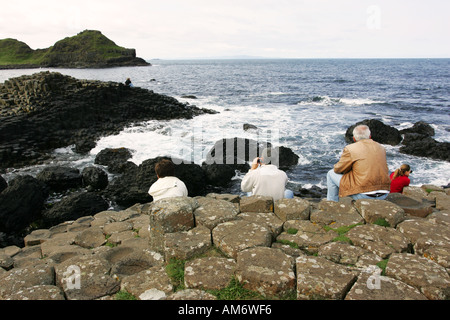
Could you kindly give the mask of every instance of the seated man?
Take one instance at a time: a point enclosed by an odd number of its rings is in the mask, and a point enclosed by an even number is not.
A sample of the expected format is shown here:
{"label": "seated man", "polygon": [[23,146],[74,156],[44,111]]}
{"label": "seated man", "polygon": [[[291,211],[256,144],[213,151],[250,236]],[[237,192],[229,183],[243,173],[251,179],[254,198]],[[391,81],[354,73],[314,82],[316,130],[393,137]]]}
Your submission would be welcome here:
{"label": "seated man", "polygon": [[251,169],[249,171],[244,177],[241,183],[241,188],[243,192],[251,192],[252,195],[259,195],[272,197],[274,201],[284,198],[293,198],[293,192],[285,189],[288,179],[286,173],[278,168],[276,164],[279,163],[279,156],[276,150],[271,148],[267,148],[263,150],[261,158],[255,158],[252,163]]}
{"label": "seated man", "polygon": [[181,180],[174,176],[175,165],[172,161],[167,159],[163,159],[155,165],[155,171],[157,175],[158,179],[150,188],[148,193],[152,196],[154,201],[170,197],[177,197],[188,196],[188,191],[185,185]]}
{"label": "seated man", "polygon": [[383,146],[371,139],[371,133],[369,127],[365,125],[358,125],[353,131],[353,139],[355,143],[346,146],[344,149],[339,161],[334,165],[334,169],[330,170],[327,175],[327,200],[339,201],[339,197],[344,197],[349,196],[356,200],[359,199],[375,199],[384,200],[388,195],[390,188],[389,170],[387,165],[386,156],[386,152]]}

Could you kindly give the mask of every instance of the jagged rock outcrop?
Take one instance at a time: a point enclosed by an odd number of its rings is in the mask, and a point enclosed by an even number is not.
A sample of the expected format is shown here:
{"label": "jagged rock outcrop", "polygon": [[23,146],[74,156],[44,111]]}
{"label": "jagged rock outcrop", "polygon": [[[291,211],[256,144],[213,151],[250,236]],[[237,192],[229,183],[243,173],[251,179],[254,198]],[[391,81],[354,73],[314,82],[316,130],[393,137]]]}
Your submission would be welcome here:
{"label": "jagged rock outcrop", "polygon": [[81,172],[77,169],[61,166],[50,166],[46,167],[37,174],[36,178],[42,182],[52,191],[63,191],[72,188],[76,189],[81,187],[83,179],[82,178]]}
{"label": "jagged rock outcrop", "polygon": [[439,160],[450,161],[450,142],[440,142],[434,139],[430,136],[425,135],[416,133],[406,133],[402,142],[402,145],[399,150],[400,152],[417,156],[422,157],[427,157],[433,159]]}
{"label": "jagged rock outcrop", "polygon": [[87,152],[94,146],[97,139],[102,136],[118,133],[123,127],[132,122],[154,119],[163,120],[184,118],[189,119],[204,112],[215,113],[210,110],[200,109],[194,106],[181,103],[174,98],[158,94],[148,90],[136,87],[130,88],[121,83],[81,80],[55,72],[41,72],[32,75],[9,79],[0,85],[0,170],[12,167],[18,167],[44,161],[50,151],[56,148],[74,145],[77,151]]}
{"label": "jagged rock outcrop", "polygon": [[382,122],[376,119],[367,119],[350,126],[347,130],[345,136],[347,143],[353,142],[353,129],[358,125],[362,124],[366,125],[370,128],[371,132],[372,139],[382,144],[397,145],[402,141],[401,133],[396,128],[386,125]]}
{"label": "jagged rock outcrop", "polygon": [[0,232],[5,232],[18,231],[26,227],[37,218],[44,207],[44,201],[48,198],[49,190],[44,183],[30,176],[19,176],[10,182],[8,186],[0,194]]}
{"label": "jagged rock outcrop", "polygon": [[91,215],[109,208],[108,202],[99,195],[95,193],[87,192],[73,194],[54,204],[50,209],[46,210],[42,213],[44,224],[52,226],[65,221],[75,220],[81,217]]}

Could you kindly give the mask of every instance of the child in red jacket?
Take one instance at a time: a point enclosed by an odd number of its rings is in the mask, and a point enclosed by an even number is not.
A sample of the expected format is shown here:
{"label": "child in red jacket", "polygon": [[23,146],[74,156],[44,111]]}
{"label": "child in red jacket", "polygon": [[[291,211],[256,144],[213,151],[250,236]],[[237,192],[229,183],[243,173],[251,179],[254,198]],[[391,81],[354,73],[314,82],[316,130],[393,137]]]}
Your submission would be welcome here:
{"label": "child in red jacket", "polygon": [[409,165],[405,164],[403,164],[400,168],[395,170],[390,176],[391,181],[390,192],[393,193],[402,193],[404,187],[409,186],[410,182],[409,176],[412,171]]}

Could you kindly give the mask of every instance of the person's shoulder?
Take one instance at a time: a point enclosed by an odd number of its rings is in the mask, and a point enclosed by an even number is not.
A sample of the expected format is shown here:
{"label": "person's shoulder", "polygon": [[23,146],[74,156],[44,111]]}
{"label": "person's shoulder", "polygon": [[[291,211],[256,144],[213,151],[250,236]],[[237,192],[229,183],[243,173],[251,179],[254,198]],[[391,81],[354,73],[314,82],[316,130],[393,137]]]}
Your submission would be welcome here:
{"label": "person's shoulder", "polygon": [[262,167],[259,167],[255,169],[250,169],[246,174],[246,176],[250,176],[252,175],[259,174],[260,171]]}
{"label": "person's shoulder", "polygon": [[367,143],[370,144],[378,146],[380,148],[385,149],[383,145],[380,143],[372,139],[364,139],[368,141]]}

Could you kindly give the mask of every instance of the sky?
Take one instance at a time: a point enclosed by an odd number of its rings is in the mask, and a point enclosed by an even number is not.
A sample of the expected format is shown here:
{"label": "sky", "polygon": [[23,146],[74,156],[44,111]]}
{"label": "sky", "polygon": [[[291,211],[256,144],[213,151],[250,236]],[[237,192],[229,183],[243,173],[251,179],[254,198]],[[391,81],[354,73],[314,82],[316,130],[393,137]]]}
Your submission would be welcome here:
{"label": "sky", "polygon": [[98,0],[18,0],[14,1],[0,0],[0,39],[12,38],[25,42],[33,49],[50,47],[57,41],[69,36],[73,36],[86,29],[100,31],[119,46],[136,49],[137,56],[147,59],[181,59],[250,56],[270,58],[450,58],[450,1],[442,0],[253,0]]}

